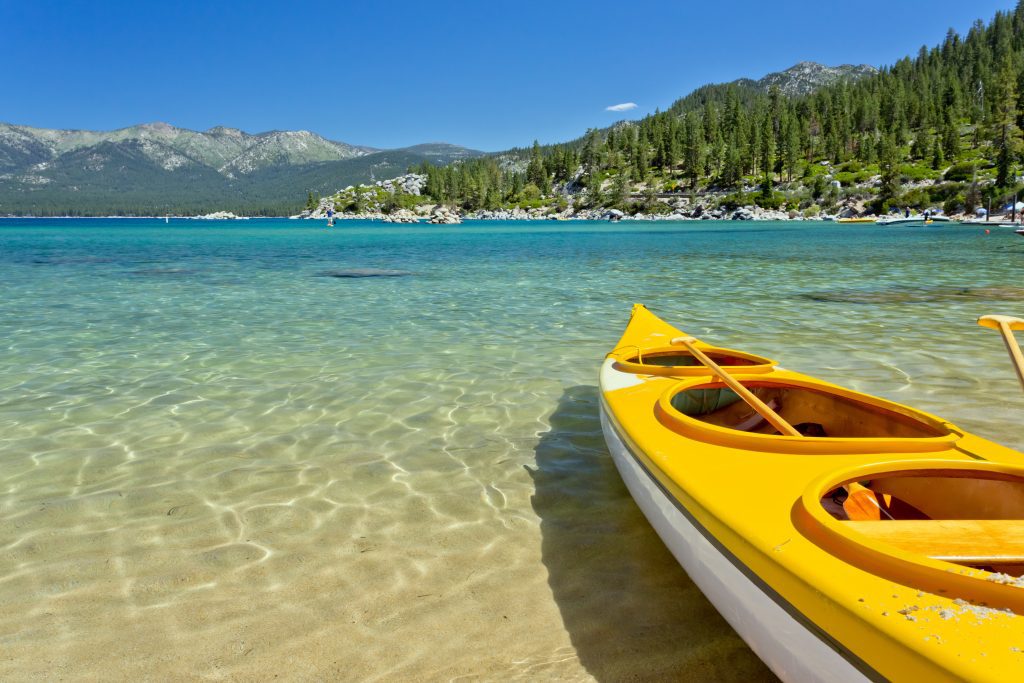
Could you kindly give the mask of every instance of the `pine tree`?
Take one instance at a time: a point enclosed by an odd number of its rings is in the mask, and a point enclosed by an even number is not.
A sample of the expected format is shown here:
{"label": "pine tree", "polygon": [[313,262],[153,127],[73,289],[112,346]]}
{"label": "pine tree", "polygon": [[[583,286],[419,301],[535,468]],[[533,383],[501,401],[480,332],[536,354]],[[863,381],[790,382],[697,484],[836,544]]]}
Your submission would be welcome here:
{"label": "pine tree", "polygon": [[879,194],[880,208],[884,209],[888,208],[888,203],[897,198],[901,191],[899,164],[900,158],[897,144],[892,134],[888,134],[882,137],[879,156],[881,174]]}
{"label": "pine tree", "polygon": [[691,188],[695,189],[703,170],[704,143],[701,125],[695,112],[691,111],[685,115],[683,127],[683,159],[685,176],[690,180]]}
{"label": "pine tree", "polygon": [[931,157],[931,168],[934,170],[939,170],[943,167],[945,158],[944,157],[943,148],[938,137],[936,137],[933,142]]}
{"label": "pine tree", "polygon": [[740,147],[738,140],[738,134],[734,134],[731,143],[727,143],[721,175],[721,183],[727,187],[734,187],[738,185],[743,174],[741,166]]}
{"label": "pine tree", "polygon": [[1001,65],[996,82],[992,112],[993,146],[996,152],[996,165],[997,171],[996,186],[1007,187],[1011,180],[1019,149],[1021,133],[1017,125],[1017,112],[1016,75],[1010,59],[1006,57]]}
{"label": "pine tree", "polygon": [[799,161],[799,136],[796,121],[794,117],[789,117],[786,122],[783,139],[782,156],[783,165],[789,182],[793,181],[794,177],[797,173]]}
{"label": "pine tree", "polygon": [[611,195],[609,198],[610,203],[617,208],[624,208],[629,195],[630,183],[629,169],[624,169],[616,175],[613,183]]}
{"label": "pine tree", "polygon": [[944,126],[942,136],[942,149],[944,157],[948,159],[955,159],[958,155],[960,151],[960,137],[957,129],[951,118],[948,118]]}
{"label": "pine tree", "polygon": [[775,135],[773,129],[773,122],[770,113],[766,113],[762,121],[762,128],[760,138],[760,148],[758,153],[760,161],[761,171],[763,175],[762,195],[766,197],[772,197],[772,174],[774,170],[775,160]]}
{"label": "pine tree", "polygon": [[547,174],[545,170],[540,148],[539,142],[534,140],[531,152],[530,160],[526,172],[527,181],[534,184],[543,191],[543,187],[547,184]]}

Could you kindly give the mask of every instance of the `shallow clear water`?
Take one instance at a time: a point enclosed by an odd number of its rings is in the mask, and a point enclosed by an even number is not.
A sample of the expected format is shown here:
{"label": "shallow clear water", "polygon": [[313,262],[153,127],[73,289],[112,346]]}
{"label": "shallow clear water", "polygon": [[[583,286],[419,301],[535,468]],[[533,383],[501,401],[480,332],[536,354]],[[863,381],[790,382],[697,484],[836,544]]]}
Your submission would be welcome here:
{"label": "shallow clear water", "polygon": [[[596,372],[637,301],[708,341],[774,357],[788,367],[931,411],[1004,444],[1024,446],[1019,420],[1024,400],[998,334],[974,324],[982,313],[1024,314],[1024,284],[1018,282],[1024,240],[1005,232],[946,226],[890,229],[812,224],[631,224],[497,223],[403,227],[346,222],[332,230],[300,221],[205,222],[122,220],[0,221],[0,645],[0,678],[147,677],[346,679],[600,679],[687,677],[745,680],[769,675],[692,585],[634,507],[604,449],[597,413]],[[402,271],[389,277],[334,277],[356,269]]]}

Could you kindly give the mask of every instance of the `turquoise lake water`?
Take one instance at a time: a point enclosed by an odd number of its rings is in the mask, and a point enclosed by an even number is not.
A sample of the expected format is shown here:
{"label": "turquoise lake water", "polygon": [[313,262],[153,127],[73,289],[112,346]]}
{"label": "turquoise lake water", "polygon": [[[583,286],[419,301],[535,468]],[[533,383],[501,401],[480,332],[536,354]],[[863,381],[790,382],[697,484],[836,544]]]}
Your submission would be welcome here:
{"label": "turquoise lake water", "polygon": [[[999,336],[974,322],[986,312],[1024,316],[1024,240],[1006,231],[951,226],[894,228],[807,223],[468,223],[456,226],[397,226],[347,221],[332,229],[307,221],[7,220],[0,220],[0,553],[0,678],[165,677],[336,679],[655,679],[684,673],[697,680],[747,680],[770,676],[687,579],[635,508],[604,449],[597,412],[596,374],[637,301],[704,340],[773,357],[790,368],[932,412],[997,441],[1021,449],[1024,399]],[[337,277],[368,269],[394,271],[389,277]]]}

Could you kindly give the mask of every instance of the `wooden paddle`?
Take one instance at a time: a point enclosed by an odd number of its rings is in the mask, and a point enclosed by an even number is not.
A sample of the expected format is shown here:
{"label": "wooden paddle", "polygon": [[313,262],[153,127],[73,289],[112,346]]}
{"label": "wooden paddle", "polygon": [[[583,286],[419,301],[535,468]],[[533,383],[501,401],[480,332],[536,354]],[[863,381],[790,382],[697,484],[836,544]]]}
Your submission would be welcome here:
{"label": "wooden paddle", "polygon": [[986,315],[979,318],[977,322],[980,326],[993,329],[998,329],[1001,333],[1007,349],[1014,363],[1018,378],[1024,388],[1024,356],[1013,334],[1013,330],[1024,330],[1024,320],[1010,316],[998,315]]}
{"label": "wooden paddle", "polygon": [[798,431],[776,412],[762,401],[694,345],[696,338],[683,336],[672,339],[670,343],[674,345],[683,344],[692,355],[716,375],[731,389],[781,433],[790,436],[802,436]]}

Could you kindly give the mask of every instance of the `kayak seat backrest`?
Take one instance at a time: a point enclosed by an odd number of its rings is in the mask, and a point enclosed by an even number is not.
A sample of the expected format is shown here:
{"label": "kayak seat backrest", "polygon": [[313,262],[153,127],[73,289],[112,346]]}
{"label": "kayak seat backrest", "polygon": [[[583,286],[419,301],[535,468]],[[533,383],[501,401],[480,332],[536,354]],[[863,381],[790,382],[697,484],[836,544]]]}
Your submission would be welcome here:
{"label": "kayak seat backrest", "polygon": [[692,355],[681,353],[673,354],[645,354],[639,357],[629,358],[630,362],[639,363],[645,365],[664,367],[688,367],[696,365],[696,360]]}
{"label": "kayak seat backrest", "polygon": [[844,527],[875,540],[889,544],[907,552],[926,556],[931,558],[970,566],[993,567],[1024,565],[1024,520],[982,520],[933,519],[919,520],[843,521]]}
{"label": "kayak seat backrest", "polygon": [[740,397],[729,388],[710,388],[708,389],[694,389],[678,393],[672,399],[672,406],[685,415],[693,417],[700,417],[718,411],[741,401]]}
{"label": "kayak seat backrest", "polygon": [[952,520],[960,519],[1015,520],[1024,519],[1024,481],[964,476],[888,476],[875,478],[869,486],[880,495],[887,495],[913,506],[931,519]]}

